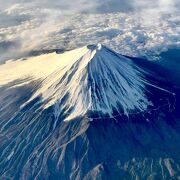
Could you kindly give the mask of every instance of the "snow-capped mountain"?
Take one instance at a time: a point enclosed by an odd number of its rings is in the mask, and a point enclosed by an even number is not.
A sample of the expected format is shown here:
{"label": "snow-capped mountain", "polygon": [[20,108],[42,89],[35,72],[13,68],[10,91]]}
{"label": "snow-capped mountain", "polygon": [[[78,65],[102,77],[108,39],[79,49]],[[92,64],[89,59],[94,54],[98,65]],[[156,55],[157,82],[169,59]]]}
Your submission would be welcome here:
{"label": "snow-capped mountain", "polygon": [[[103,115],[109,117],[113,117],[114,113],[127,115],[148,110],[152,106],[154,105],[148,97],[149,90],[148,86],[154,87],[162,92],[166,92],[173,96],[173,93],[157,85],[150,82],[145,75],[149,73],[144,71],[140,66],[138,66],[130,59],[114,52],[98,43],[97,45],[91,45],[62,54],[58,54],[54,53],[24,60],[20,60],[16,62],[9,62],[2,66],[0,70],[1,72],[0,76],[1,84],[10,83],[13,81],[21,80],[22,81],[14,84],[12,87],[17,86],[22,86],[33,81],[40,81],[40,86],[34,91],[32,96],[28,101],[21,105],[21,108],[36,98],[41,96],[42,105],[38,107],[47,108],[55,104],[55,114],[59,116],[63,112],[66,116],[65,120],[70,120],[77,117],[87,115],[92,112],[99,112]],[[22,80],[26,78],[25,82]]]}
{"label": "snow-capped mountain", "polygon": [[179,137],[179,116],[177,108],[179,101],[179,87],[170,79],[165,67],[163,67],[154,62],[150,62],[143,59],[127,57],[119,54],[100,44],[95,45],[90,45],[60,54],[56,52],[33,57],[29,57],[13,61],[9,61],[4,64],[0,65],[0,143],[0,177],[6,179],[10,178],[19,179],[129,179],[139,178],[141,179],[172,178],[177,178],[180,172],[179,165],[180,160],[178,156],[180,144]]}

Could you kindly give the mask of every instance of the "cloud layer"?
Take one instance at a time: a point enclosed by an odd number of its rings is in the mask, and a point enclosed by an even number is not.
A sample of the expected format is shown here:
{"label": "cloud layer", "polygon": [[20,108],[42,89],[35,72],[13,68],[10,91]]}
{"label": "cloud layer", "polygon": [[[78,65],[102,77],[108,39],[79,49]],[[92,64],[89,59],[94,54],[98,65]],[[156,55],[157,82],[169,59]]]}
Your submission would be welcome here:
{"label": "cloud layer", "polygon": [[45,49],[70,49],[89,44],[102,43],[123,54],[134,56],[145,56],[151,58],[157,57],[160,52],[164,51],[170,46],[179,46],[180,42],[180,15],[178,7],[177,0],[151,0],[147,1],[123,0],[119,1],[115,0],[94,0],[90,1],[82,0],[78,0],[74,2],[67,0],[56,0],[52,2],[46,0],[42,2],[38,0],[31,2],[25,0],[17,3],[17,0],[8,0],[5,2],[0,2],[2,5],[0,9],[0,61],[18,57],[23,57],[31,51]]}

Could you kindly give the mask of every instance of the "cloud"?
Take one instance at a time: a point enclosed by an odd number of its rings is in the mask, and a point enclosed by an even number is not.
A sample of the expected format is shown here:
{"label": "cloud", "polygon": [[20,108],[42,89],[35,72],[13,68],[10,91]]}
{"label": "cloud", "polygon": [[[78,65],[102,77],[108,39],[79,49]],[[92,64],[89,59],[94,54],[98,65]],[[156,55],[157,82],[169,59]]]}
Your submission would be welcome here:
{"label": "cloud", "polygon": [[24,1],[10,0],[4,1],[0,0],[2,5],[0,9],[0,49],[4,46],[4,42],[12,42],[15,46],[8,46],[1,52],[0,61],[4,60],[8,58],[14,58],[24,56],[31,51],[45,49],[54,49],[58,48],[63,49],[70,49],[85,45],[92,43],[102,43],[124,54],[135,56],[155,57],[169,46],[174,45],[179,45],[180,30],[178,27],[180,14],[178,10],[177,1],[173,0],[151,0],[147,1],[123,0],[119,1],[115,0],[94,0],[90,1],[82,0],[77,0],[75,4],[68,0],[56,0],[52,2],[47,0],[43,1],[35,0],[32,2],[25,0]]}

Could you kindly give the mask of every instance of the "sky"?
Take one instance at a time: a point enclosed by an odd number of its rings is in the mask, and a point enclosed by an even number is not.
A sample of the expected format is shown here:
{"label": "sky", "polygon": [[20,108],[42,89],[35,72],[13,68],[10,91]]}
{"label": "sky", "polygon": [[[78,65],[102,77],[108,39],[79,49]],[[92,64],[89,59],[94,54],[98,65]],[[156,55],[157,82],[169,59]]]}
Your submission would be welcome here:
{"label": "sky", "polygon": [[14,59],[26,56],[33,51],[57,49],[67,50],[91,44],[101,43],[124,55],[146,57],[150,59],[157,59],[159,54],[172,46],[180,47],[180,4],[179,0],[93,0],[89,1],[85,0],[56,0],[52,1],[48,0],[34,0],[30,1],[24,0],[0,0],[0,61],[3,62],[10,59]]}

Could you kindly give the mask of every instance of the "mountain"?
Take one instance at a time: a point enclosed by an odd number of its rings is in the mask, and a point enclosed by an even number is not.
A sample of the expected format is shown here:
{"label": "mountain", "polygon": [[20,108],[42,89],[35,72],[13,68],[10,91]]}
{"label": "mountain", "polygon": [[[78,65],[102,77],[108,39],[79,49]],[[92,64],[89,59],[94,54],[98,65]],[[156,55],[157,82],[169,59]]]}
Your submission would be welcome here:
{"label": "mountain", "polygon": [[21,59],[14,61],[9,61],[4,64],[0,65],[0,150],[0,178],[6,179],[100,179],[180,179],[180,160],[179,156],[180,150],[180,128],[179,124],[180,114],[177,109],[179,105],[180,86],[175,79],[171,79],[168,69],[160,64],[142,59],[123,56],[100,44],[83,47],[62,53],[55,52]]}

